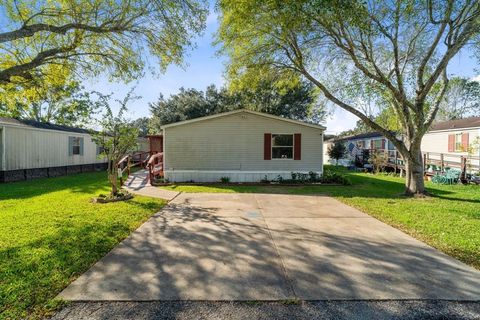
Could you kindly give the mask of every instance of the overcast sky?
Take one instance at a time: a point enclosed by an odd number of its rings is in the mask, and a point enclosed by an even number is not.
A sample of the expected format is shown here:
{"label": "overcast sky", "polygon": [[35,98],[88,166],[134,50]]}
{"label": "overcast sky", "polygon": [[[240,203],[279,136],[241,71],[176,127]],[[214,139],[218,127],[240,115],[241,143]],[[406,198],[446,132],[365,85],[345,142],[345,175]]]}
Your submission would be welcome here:
{"label": "overcast sky", "polygon": [[[216,14],[212,12],[207,19],[207,28],[203,36],[196,40],[197,47],[189,51],[185,59],[185,67],[170,66],[164,74],[154,77],[148,73],[141,79],[127,84],[119,83],[110,83],[104,78],[90,80],[85,83],[86,89],[99,91],[105,94],[113,92],[117,98],[123,98],[131,88],[135,88],[135,94],[142,98],[135,101],[129,106],[131,119],[133,119],[149,115],[148,103],[156,101],[160,93],[167,97],[178,92],[181,87],[203,90],[211,83],[221,87],[225,82],[223,75],[225,67],[226,57],[220,57],[216,54],[217,48],[212,44],[215,32],[219,26]],[[458,75],[471,78],[477,77],[480,81],[479,72],[475,70],[475,60],[471,58],[471,52],[462,52],[451,61],[448,71],[449,75]],[[357,118],[351,114],[336,107],[334,114],[326,121],[327,132],[336,134],[340,132],[354,127]]]}

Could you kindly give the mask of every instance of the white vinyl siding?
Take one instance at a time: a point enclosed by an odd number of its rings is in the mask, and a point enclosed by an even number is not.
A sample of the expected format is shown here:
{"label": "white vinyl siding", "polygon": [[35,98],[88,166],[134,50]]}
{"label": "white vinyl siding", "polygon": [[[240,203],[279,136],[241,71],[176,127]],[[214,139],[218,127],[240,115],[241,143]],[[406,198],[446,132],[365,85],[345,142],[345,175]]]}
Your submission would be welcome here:
{"label": "white vinyl siding", "polygon": [[[459,130],[437,131],[429,132],[425,134],[422,140],[421,148],[423,152],[449,153],[448,144],[449,135],[453,134],[455,135],[465,133],[469,133],[469,143],[471,144],[480,134],[480,129],[457,129]],[[461,154],[467,155],[467,152],[456,152],[456,154],[463,155]],[[461,146],[461,135],[460,138],[459,136]]]}
{"label": "white vinyl siding", "polygon": [[[13,170],[39,168],[98,163],[104,163],[105,160],[97,158],[97,149],[96,145],[91,139],[90,135],[86,134],[40,129],[23,126],[5,125],[3,130],[4,140],[5,159],[4,170]],[[69,156],[69,137],[81,137],[83,140],[83,155]]]}
{"label": "white vinyl siding", "polygon": [[[309,171],[322,172],[323,164],[323,141],[322,130],[297,124],[244,112],[177,126],[164,128],[165,166],[166,172],[177,170],[212,171],[230,172],[237,171],[260,173],[269,171],[276,172]],[[301,160],[289,161],[280,161],[264,160],[264,133],[301,134]]]}
{"label": "white vinyl siding", "polygon": [[[440,158],[439,154],[443,152],[445,161],[457,162],[459,161],[458,156],[468,156],[468,152],[462,151],[449,152],[449,148],[448,143],[449,135],[453,134],[455,135],[465,133],[469,133],[469,144],[472,144],[476,138],[480,136],[480,129],[461,129],[455,130],[437,131],[429,132],[425,134],[422,140],[421,147],[422,152],[429,153],[429,158],[439,160]],[[469,164],[476,165],[480,165],[480,161],[476,160],[470,160]],[[480,156],[480,150],[476,150],[474,156]]]}
{"label": "white vinyl siding", "polygon": [[5,158],[4,141],[4,130],[1,126],[0,128],[0,171],[1,171],[5,170],[4,166],[5,162]]}

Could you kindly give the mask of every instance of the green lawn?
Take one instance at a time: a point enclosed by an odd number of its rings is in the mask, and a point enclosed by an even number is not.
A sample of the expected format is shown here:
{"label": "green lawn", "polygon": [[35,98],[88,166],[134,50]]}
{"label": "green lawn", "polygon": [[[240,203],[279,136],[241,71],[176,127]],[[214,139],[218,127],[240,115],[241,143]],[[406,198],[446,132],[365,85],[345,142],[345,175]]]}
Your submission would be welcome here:
{"label": "green lawn", "polygon": [[348,172],[342,169],[333,169],[339,170],[346,174],[352,182],[353,186],[302,186],[296,187],[274,186],[202,186],[182,185],[166,187],[166,189],[189,192],[247,192],[270,193],[307,194],[321,193],[330,195],[349,205],[353,206],[415,237],[468,264],[480,269],[480,186],[470,185],[454,185],[446,186],[427,183],[428,190],[432,193],[433,197],[422,199],[405,198],[402,194],[404,187],[402,178],[390,176]]}
{"label": "green lawn", "polygon": [[72,176],[5,184],[0,185],[0,319],[40,318],[56,305],[52,299],[73,280],[104,255],[149,217],[164,205],[164,201],[142,197],[136,197],[129,201],[104,204],[94,204],[89,201],[95,195],[108,192],[106,174],[102,172],[73,175]]}

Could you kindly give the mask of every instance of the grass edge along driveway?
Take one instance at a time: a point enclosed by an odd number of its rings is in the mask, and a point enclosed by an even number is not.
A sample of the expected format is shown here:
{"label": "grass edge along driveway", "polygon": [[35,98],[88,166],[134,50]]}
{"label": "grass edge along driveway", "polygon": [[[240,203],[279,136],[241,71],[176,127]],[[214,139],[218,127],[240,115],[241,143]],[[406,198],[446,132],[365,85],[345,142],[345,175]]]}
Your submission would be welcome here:
{"label": "grass edge along driveway", "polygon": [[48,314],[58,306],[59,302],[53,299],[60,291],[102,257],[153,214],[166,204],[163,200],[137,196],[128,201],[105,204],[96,204],[89,202],[92,197],[109,191],[106,172],[95,172],[62,177],[4,184],[0,185],[0,319],[40,318]]}
{"label": "grass edge along driveway", "polygon": [[309,194],[327,194],[380,220],[430,245],[459,260],[480,270],[480,186],[472,185],[437,185],[427,181],[427,189],[433,196],[425,199],[407,198],[403,196],[404,184],[403,178],[380,174],[376,175],[351,172],[342,167],[324,166],[328,170],[335,170],[347,176],[353,182],[352,186],[300,186],[288,187],[280,185],[268,186],[226,185],[214,185],[198,186],[190,184],[182,184],[164,187],[169,190],[188,192],[262,193]]}

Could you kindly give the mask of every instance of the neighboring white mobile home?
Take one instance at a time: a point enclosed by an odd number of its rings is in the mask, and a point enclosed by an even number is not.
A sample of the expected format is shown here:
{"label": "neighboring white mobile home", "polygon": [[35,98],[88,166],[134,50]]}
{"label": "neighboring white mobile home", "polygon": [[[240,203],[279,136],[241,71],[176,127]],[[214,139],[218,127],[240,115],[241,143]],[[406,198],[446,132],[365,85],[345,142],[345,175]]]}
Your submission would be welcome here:
{"label": "neighboring white mobile home", "polygon": [[187,181],[204,182],[217,182],[223,177],[227,177],[233,182],[252,182],[259,181],[265,178],[272,180],[280,176],[284,178],[290,178],[292,172],[315,172],[319,174],[323,174],[323,126],[292,120],[263,113],[243,109],[230,112],[174,123],[162,127],[163,137],[163,165],[165,178],[177,182]]}
{"label": "neighboring white mobile home", "polygon": [[469,164],[475,167],[479,167],[480,147],[480,117],[473,117],[464,119],[452,120],[438,123],[432,126],[423,138],[421,147],[423,152],[427,154],[429,159],[434,159],[440,161],[440,156],[448,167],[449,162],[455,167],[460,161],[460,157],[464,157],[469,158]]}
{"label": "neighboring white mobile home", "polygon": [[[9,118],[0,118],[0,182],[6,182],[31,179],[42,177],[52,177],[74,173],[106,169],[106,160],[98,157],[100,150],[92,140],[88,130],[84,129],[39,122],[31,120],[20,120]],[[141,139],[142,148],[149,148],[146,139]]]}

